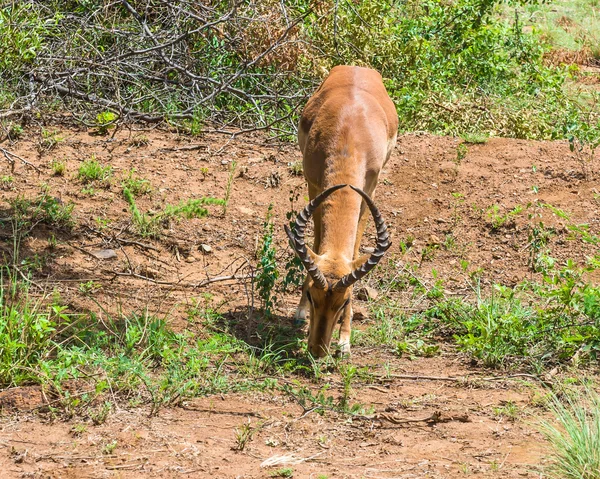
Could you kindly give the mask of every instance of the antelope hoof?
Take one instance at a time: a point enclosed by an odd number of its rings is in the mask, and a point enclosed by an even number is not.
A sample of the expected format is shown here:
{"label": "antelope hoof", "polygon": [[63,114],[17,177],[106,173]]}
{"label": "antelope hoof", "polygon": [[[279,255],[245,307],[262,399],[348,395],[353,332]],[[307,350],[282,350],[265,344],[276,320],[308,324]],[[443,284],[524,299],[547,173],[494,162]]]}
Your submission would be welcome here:
{"label": "antelope hoof", "polygon": [[350,342],[348,341],[343,341],[338,344],[339,347],[338,356],[343,357],[349,357],[350,355]]}

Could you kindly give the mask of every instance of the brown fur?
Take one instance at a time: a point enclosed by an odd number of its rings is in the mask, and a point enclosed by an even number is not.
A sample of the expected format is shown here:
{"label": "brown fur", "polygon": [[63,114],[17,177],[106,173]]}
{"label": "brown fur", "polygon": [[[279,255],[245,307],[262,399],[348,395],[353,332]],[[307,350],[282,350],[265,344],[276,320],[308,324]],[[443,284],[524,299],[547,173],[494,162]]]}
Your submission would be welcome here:
{"label": "brown fur", "polygon": [[[311,200],[325,189],[338,184],[350,184],[360,188],[373,198],[380,171],[387,161],[395,144],[398,125],[396,110],[386,91],[379,73],[371,69],[348,66],[337,66],[332,69],[329,75],[308,102],[301,117],[299,128],[299,143],[303,156],[303,167]],[[367,259],[358,257],[360,242],[369,214],[361,197],[349,188],[344,188],[332,194],[314,213],[315,241],[310,256],[332,285]],[[317,288],[309,275],[305,282],[296,318],[303,320],[310,303],[309,351],[314,355],[321,357],[328,353],[335,322],[341,322],[340,343],[343,352],[349,352],[352,287],[341,290],[324,290]]]}

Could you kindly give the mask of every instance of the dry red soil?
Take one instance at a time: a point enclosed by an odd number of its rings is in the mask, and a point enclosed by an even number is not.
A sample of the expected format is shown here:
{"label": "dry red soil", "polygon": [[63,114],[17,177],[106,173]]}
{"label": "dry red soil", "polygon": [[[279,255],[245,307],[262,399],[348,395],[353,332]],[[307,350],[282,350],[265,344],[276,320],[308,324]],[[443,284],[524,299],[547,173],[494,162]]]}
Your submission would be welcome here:
{"label": "dry red soil", "polygon": [[[544,443],[536,428],[538,385],[518,379],[470,382],[392,378],[373,384],[353,384],[353,400],[403,419],[425,419],[439,412],[437,420],[396,423],[380,418],[354,419],[335,413],[306,412],[290,396],[253,393],[198,398],[148,417],[147,408],[119,404],[104,424],[73,431],[78,420],[52,420],[46,415],[29,412],[41,399],[39,389],[5,393],[0,421],[0,476],[45,478],[164,477],[264,478],[283,467],[293,468],[295,478],[370,478],[539,477],[545,454]],[[301,193],[296,209],[306,204],[303,178],[292,174],[290,165],[302,160],[296,145],[277,143],[260,134],[231,140],[221,136],[185,137],[169,131],[119,131],[112,137],[94,136],[83,130],[54,126],[62,140],[48,152],[40,148],[40,129],[30,128],[21,140],[1,145],[37,167],[39,172],[16,161],[14,173],[3,159],[0,163],[0,177],[13,177],[2,183],[1,199],[38,195],[42,182],[64,203],[74,202],[76,225],[71,233],[57,234],[57,245],[51,246],[46,229],[36,228],[22,246],[21,256],[46,258],[33,279],[45,292],[57,289],[73,309],[95,308],[78,291],[80,283],[92,280],[101,286],[94,298],[108,309],[130,311],[147,307],[153,312],[168,313],[175,329],[190,327],[184,319],[186,306],[206,291],[212,293],[223,314],[248,312],[247,281],[216,282],[197,287],[205,279],[249,272],[242,266],[256,263],[255,254],[268,206],[273,203],[276,244],[282,263],[290,255],[283,230],[291,190]],[[598,211],[597,163],[571,152],[567,142],[538,142],[492,138],[482,145],[470,145],[463,159],[456,152],[461,139],[414,134],[402,136],[380,179],[376,201],[389,225],[394,243],[385,263],[368,281],[399,272],[410,263],[425,283],[431,282],[435,271],[445,282],[446,294],[471,295],[469,273],[479,270],[484,289],[494,283],[511,285],[535,275],[528,266],[530,229],[541,221],[554,232],[549,245],[559,262],[569,258],[581,263],[593,252],[590,245],[571,238],[568,224],[587,224],[595,235],[600,229]],[[121,193],[120,180],[133,168],[153,185],[153,194],[137,199],[140,211],[158,210],[166,204],[205,196],[224,197],[232,160],[238,163],[227,213],[214,205],[206,218],[174,222],[159,241],[141,239],[130,232],[131,215]],[[474,366],[448,344],[437,357],[411,360],[384,349],[355,347],[350,361],[379,375],[450,376],[486,377],[498,374]],[[114,168],[112,185],[87,195],[76,175],[80,163],[92,157]],[[282,295],[276,321],[291,321],[298,294]],[[248,423],[257,431],[243,451],[235,451],[235,430]],[[521,205],[524,211],[495,230],[488,212],[495,205],[500,216]],[[12,252],[10,225],[0,228],[0,255]],[[509,401],[520,411],[512,421],[495,412]],[[66,175],[54,177],[50,165],[52,160],[66,161]],[[339,376],[333,373],[323,378],[337,395],[342,387]],[[93,254],[102,249],[114,249],[116,258],[99,260]],[[560,218],[542,202],[569,212],[570,219]],[[255,332],[250,323],[239,329],[249,342]],[[0,219],[10,215],[8,202],[0,202]],[[362,243],[366,247],[373,241],[371,225]],[[354,326],[363,329],[373,320],[365,318]],[[116,440],[118,445],[107,455],[105,446]],[[402,254],[401,244],[412,241],[412,247]]]}

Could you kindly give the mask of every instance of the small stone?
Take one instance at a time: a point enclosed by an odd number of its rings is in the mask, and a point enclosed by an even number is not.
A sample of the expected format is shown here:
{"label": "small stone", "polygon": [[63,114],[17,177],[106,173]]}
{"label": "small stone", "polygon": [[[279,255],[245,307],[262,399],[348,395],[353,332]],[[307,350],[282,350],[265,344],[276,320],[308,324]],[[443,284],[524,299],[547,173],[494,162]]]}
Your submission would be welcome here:
{"label": "small stone", "polygon": [[96,258],[104,260],[115,258],[117,257],[117,256],[116,252],[112,249],[104,249],[92,253]]}
{"label": "small stone", "polygon": [[430,236],[428,242],[429,245],[437,245],[441,244],[441,241],[439,237],[434,234],[433,234],[431,235]]}
{"label": "small stone", "polygon": [[369,286],[364,285],[357,290],[357,298],[360,300],[365,301],[372,300],[376,300],[378,296],[378,292],[373,288]]}
{"label": "small stone", "polygon": [[375,248],[373,247],[364,247],[363,250],[365,254],[372,254],[375,250]]}
{"label": "small stone", "polygon": [[196,257],[192,256],[194,255],[188,255],[190,256],[186,257],[185,261],[188,263],[192,263],[196,261]]}
{"label": "small stone", "polygon": [[205,244],[201,244],[200,247],[200,249],[204,254],[208,254],[212,252],[212,247],[209,245]]}

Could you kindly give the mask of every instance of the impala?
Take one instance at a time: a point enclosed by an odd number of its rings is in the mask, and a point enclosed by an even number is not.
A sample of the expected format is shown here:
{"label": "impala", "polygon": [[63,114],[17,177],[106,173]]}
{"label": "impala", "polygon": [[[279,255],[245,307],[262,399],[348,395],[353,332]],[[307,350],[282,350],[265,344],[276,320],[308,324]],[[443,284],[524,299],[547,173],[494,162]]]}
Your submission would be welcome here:
{"label": "impala", "polygon": [[[310,202],[298,215],[293,231],[285,227],[292,246],[308,272],[295,318],[297,322],[304,322],[310,309],[308,344],[310,353],[320,358],[328,353],[335,324],[340,323],[339,345],[342,353],[349,353],[352,312],[351,304],[353,284],[365,276],[380,260],[390,245],[386,225],[372,199],[381,170],[388,160],[396,142],[398,119],[394,105],[388,95],[379,73],[371,69],[348,66],[336,66],[308,102],[300,119],[298,138],[303,157],[303,169],[309,192]],[[376,247],[371,255],[359,256],[360,243],[368,217],[368,209],[374,218],[377,234]],[[305,229],[311,216],[314,222],[314,242],[312,250],[305,243]]]}

